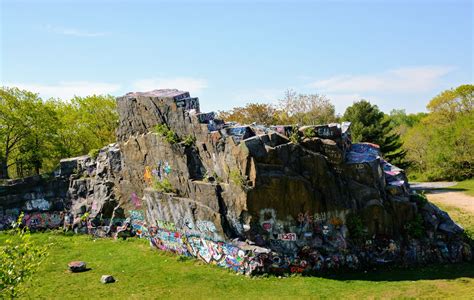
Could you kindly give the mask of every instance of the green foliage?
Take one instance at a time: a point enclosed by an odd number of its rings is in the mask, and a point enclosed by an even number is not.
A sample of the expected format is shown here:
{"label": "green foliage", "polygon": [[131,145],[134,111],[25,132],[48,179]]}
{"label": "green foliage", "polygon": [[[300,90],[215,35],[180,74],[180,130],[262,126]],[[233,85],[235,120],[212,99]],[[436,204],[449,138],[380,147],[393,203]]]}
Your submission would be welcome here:
{"label": "green foliage", "polygon": [[196,137],[192,135],[188,135],[188,137],[187,135],[183,141],[183,143],[186,147],[190,147],[194,145],[195,145],[196,141]]}
{"label": "green foliage", "polygon": [[166,124],[159,124],[155,126],[154,131],[156,133],[165,138],[168,143],[173,144],[180,142],[179,138],[178,137],[175,132],[170,129]]}
{"label": "green foliage", "polygon": [[404,141],[404,147],[408,153],[406,158],[413,164],[408,173],[419,175],[424,180],[465,180],[474,176],[474,130],[473,90],[474,85],[463,85],[457,88],[445,91],[432,99],[428,105],[430,113],[416,125],[409,129],[403,137]]}
{"label": "green foliage", "polygon": [[351,128],[352,138],[353,142],[371,142],[379,145],[384,158],[394,164],[403,168],[407,166],[404,159],[407,153],[402,148],[402,143],[399,135],[394,129],[391,119],[378,109],[378,107],[365,100],[361,100],[348,107],[344,113],[343,120],[352,122]]}
{"label": "green foliage", "polygon": [[175,190],[169,180],[166,177],[161,180],[157,179],[154,178],[152,184],[153,189],[154,189],[159,192],[167,193],[171,193],[175,192]]}
{"label": "green foliage", "polygon": [[360,215],[353,213],[351,213],[347,215],[346,220],[346,225],[348,229],[350,237],[355,241],[359,241],[363,240],[366,236],[365,226],[364,225],[362,219]]}
{"label": "green foliage", "polygon": [[297,144],[300,142],[301,138],[299,134],[298,128],[294,127],[289,137],[289,139],[292,143]]}
{"label": "green foliage", "polygon": [[236,167],[235,169],[231,169],[229,173],[229,178],[234,184],[243,188],[247,185],[247,177],[241,174],[239,170]]}
{"label": "green foliage", "polygon": [[313,128],[306,128],[308,129],[304,130],[304,137],[307,138],[312,138],[316,136],[316,134]]}
{"label": "green foliage", "polygon": [[428,202],[428,200],[425,194],[423,193],[416,193],[418,194],[414,194],[410,195],[410,201],[415,202],[418,208],[420,209],[425,206]]}
{"label": "green foliage", "polygon": [[100,151],[100,149],[91,149],[88,154],[91,158],[96,159]]}
{"label": "green foliage", "polygon": [[28,228],[21,228],[23,214],[21,214],[17,221],[13,224],[13,228],[7,233],[8,237],[0,248],[0,297],[13,299],[19,296],[22,291],[22,284],[30,279],[32,275],[36,272],[38,268],[47,254],[46,247],[37,245],[31,241],[30,234]]}
{"label": "green foliage", "polygon": [[426,230],[423,223],[423,219],[421,215],[417,214],[413,220],[409,222],[405,225],[405,230],[407,231],[408,235],[412,237],[417,239],[422,238]]}
{"label": "green foliage", "polygon": [[37,94],[15,88],[2,87],[0,91],[0,178],[21,177],[52,171],[58,165],[60,158],[82,155],[87,153],[92,149],[101,148],[115,140],[115,131],[118,121],[115,100],[112,96],[102,96],[76,97],[68,101],[51,99],[44,102]]}

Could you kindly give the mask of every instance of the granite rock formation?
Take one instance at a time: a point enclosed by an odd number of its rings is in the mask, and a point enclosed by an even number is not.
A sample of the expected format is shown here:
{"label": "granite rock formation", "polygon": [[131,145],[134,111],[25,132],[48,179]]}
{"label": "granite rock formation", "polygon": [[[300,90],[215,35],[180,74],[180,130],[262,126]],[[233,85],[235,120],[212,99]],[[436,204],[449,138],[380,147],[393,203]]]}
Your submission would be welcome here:
{"label": "granite rock formation", "polygon": [[[315,273],[350,268],[360,268],[377,264],[439,262],[467,260],[471,258],[471,249],[462,235],[463,229],[453,222],[447,214],[420,196],[411,193],[404,171],[383,160],[377,145],[365,143],[352,144],[350,134],[350,123],[309,126],[270,126],[229,124],[215,118],[215,113],[201,113],[198,99],[178,90],[157,90],[144,93],[130,93],[116,99],[120,118],[116,143],[101,149],[96,159],[88,156],[62,160],[60,173],[48,185],[60,180],[63,184],[59,202],[74,215],[88,214],[91,221],[89,232],[100,225],[107,227],[104,234],[110,233],[114,224],[121,225],[122,233],[129,226],[133,234],[150,239],[151,244],[160,249],[194,257],[244,273],[267,272]],[[2,201],[13,207],[14,197],[10,189],[0,195],[9,199]]]}

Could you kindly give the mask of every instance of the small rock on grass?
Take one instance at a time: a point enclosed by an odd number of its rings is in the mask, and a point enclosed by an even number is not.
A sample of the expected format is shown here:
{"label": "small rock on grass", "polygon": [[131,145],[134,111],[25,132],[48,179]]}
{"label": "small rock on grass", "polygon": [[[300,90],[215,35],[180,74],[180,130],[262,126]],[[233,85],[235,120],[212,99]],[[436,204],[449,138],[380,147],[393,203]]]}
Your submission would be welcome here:
{"label": "small rock on grass", "polygon": [[116,282],[115,281],[115,280],[113,276],[111,275],[102,275],[101,280],[101,282],[105,284],[110,283]]}
{"label": "small rock on grass", "polygon": [[71,261],[68,265],[69,270],[74,273],[86,271],[87,270],[86,263],[83,261]]}

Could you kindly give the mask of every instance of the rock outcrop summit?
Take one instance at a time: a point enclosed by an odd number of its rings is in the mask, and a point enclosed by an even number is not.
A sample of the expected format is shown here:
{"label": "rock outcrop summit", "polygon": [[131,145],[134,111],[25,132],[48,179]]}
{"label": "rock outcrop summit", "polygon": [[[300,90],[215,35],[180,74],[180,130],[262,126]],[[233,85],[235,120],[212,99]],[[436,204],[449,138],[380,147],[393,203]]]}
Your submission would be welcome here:
{"label": "rock outcrop summit", "polygon": [[[97,157],[85,156],[61,161],[61,169],[54,180],[62,180],[69,185],[67,192],[60,195],[31,195],[25,198],[10,187],[3,187],[1,197],[10,199],[8,210],[34,207],[35,197],[57,204],[74,214],[86,214],[90,220],[86,230],[90,233],[105,236],[114,232],[117,224],[120,230],[129,225],[132,233],[148,239],[154,247],[182,255],[191,256],[247,274],[262,272],[283,273],[316,273],[347,269],[367,268],[373,265],[463,261],[471,259],[471,249],[463,235],[463,229],[452,221],[446,213],[411,191],[404,171],[384,160],[377,144],[351,142],[350,123],[298,127],[278,125],[268,127],[257,124],[245,125],[230,123],[217,119],[215,113],[200,113],[199,100],[180,90],[157,90],[143,93],[129,93],[116,99],[120,118],[117,133],[117,143],[101,149]],[[52,203],[45,211],[52,213]]]}

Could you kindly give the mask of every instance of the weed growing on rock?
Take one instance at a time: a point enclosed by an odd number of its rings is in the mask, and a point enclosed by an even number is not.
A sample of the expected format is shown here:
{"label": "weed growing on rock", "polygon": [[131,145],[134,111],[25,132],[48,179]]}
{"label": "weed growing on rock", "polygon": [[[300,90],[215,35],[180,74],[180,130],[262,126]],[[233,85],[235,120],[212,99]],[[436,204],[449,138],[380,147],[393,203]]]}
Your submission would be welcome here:
{"label": "weed growing on rock", "polygon": [[346,221],[347,227],[349,231],[349,234],[353,240],[361,240],[365,238],[365,230],[361,217],[356,214],[352,213],[347,215]]}
{"label": "weed growing on rock", "polygon": [[175,144],[179,142],[180,142],[179,138],[174,131],[173,131],[165,124],[159,124],[155,126],[154,131],[156,133],[163,137],[171,144]]}
{"label": "weed growing on rock", "polygon": [[194,145],[195,145],[196,139],[197,138],[192,135],[187,135],[183,142],[183,143],[185,146],[190,147]]}
{"label": "weed growing on rock", "polygon": [[405,225],[405,228],[408,234],[412,237],[417,238],[421,238],[424,234],[426,230],[423,223],[423,219],[421,215],[417,214],[413,220],[409,222]]}
{"label": "weed growing on rock", "polygon": [[92,159],[96,159],[98,155],[100,150],[98,149],[91,149],[88,154]]}
{"label": "weed growing on rock", "polygon": [[161,180],[154,179],[153,182],[152,187],[157,191],[166,193],[175,192],[175,190],[170,182],[167,178],[164,178]]}
{"label": "weed growing on rock", "polygon": [[294,128],[292,131],[291,135],[289,137],[290,141],[294,144],[298,144],[299,143],[301,138],[300,136],[297,128]]}
{"label": "weed growing on rock", "polygon": [[306,128],[308,129],[304,130],[304,137],[307,138],[311,138],[316,137],[316,134],[313,128]]}
{"label": "weed growing on rock", "polygon": [[230,179],[234,184],[243,188],[246,186],[247,180],[246,176],[242,175],[238,169],[231,169],[229,173],[229,177]]}

